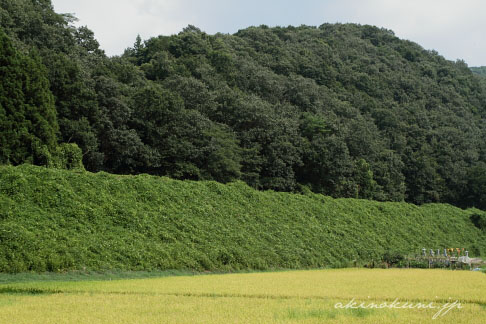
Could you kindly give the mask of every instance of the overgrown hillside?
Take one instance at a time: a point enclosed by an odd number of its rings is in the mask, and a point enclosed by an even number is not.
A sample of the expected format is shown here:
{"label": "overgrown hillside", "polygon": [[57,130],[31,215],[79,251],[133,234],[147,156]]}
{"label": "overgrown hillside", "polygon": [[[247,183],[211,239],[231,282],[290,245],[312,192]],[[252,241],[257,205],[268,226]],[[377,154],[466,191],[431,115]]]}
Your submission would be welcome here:
{"label": "overgrown hillside", "polygon": [[[478,210],[463,210],[444,204],[427,204],[419,207],[411,204],[350,199],[336,199],[310,193],[304,195],[254,190],[242,182],[223,184],[207,181],[182,181],[146,175],[126,176],[57,170],[24,165],[19,167],[0,166],[0,272],[45,271],[61,271],[71,269],[90,269],[94,270],[123,269],[128,270],[171,269],[222,270],[323,267],[349,265],[354,259],[361,263],[380,259],[386,251],[417,252],[423,247],[432,248],[466,247],[475,255],[486,254],[486,236],[480,219],[486,215]],[[479,216],[473,225],[469,217],[476,212]]]}
{"label": "overgrown hillside", "polygon": [[[486,208],[486,82],[472,73],[463,61],[447,61],[435,51],[426,51],[418,44],[397,38],[392,31],[372,26],[348,24],[324,24],[318,27],[250,27],[231,35],[223,34],[209,35],[191,25],[176,35],[138,40],[119,57],[107,58],[88,27],[73,27],[74,16],[54,13],[50,0],[2,0],[0,4],[0,26],[9,37],[1,42],[14,45],[17,51],[39,58],[45,66],[58,118],[43,124],[44,129],[58,130],[58,143],[78,144],[87,170],[124,174],[146,173],[180,179],[228,181],[242,180],[254,188],[293,192],[307,189],[335,197],[353,197],[390,201],[406,201],[416,203],[445,202],[464,207]],[[27,140],[20,141],[26,160],[39,164],[49,164],[49,156],[58,154],[46,138],[40,144],[50,148],[43,159],[37,159]],[[0,138],[13,138],[29,128],[1,127]],[[3,150],[1,161],[19,165],[18,152]],[[10,94],[2,91],[2,101],[11,102]],[[31,118],[27,115],[15,117],[21,120]],[[27,136],[38,136],[31,129]],[[70,160],[61,154],[60,159]]]}

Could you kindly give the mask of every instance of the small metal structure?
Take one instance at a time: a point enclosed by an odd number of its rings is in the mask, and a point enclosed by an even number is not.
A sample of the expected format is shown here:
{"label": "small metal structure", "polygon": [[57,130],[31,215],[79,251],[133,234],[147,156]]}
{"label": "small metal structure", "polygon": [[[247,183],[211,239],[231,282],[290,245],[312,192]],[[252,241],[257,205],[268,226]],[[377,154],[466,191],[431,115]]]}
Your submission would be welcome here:
{"label": "small metal structure", "polygon": [[[477,259],[471,259],[469,256],[469,251],[464,248],[453,248],[443,249],[443,253],[441,254],[441,249],[429,249],[429,253],[427,253],[427,249],[424,247],[420,256],[416,256],[414,259],[419,262],[423,262],[427,264],[429,268],[439,268],[462,269],[465,267],[472,269],[472,265],[477,263]],[[409,257],[409,265],[411,260]]]}

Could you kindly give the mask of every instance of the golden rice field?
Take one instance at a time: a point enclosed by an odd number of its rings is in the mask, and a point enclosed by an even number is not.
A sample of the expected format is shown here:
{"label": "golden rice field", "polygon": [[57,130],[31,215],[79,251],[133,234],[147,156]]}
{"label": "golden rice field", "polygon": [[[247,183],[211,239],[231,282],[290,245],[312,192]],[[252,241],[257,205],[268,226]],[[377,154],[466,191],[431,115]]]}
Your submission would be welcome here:
{"label": "golden rice field", "polygon": [[[0,323],[32,324],[39,323],[111,323],[325,323],[486,323],[486,274],[478,272],[438,270],[404,269],[338,269],[332,270],[297,271],[262,273],[165,277],[159,278],[103,281],[53,282],[33,282],[4,284],[0,285]],[[461,305],[446,306],[457,300]],[[400,308],[406,301],[411,308]],[[391,305],[395,299],[395,308],[385,307]],[[369,308],[359,307],[360,302]],[[442,310],[436,318],[432,318]]]}

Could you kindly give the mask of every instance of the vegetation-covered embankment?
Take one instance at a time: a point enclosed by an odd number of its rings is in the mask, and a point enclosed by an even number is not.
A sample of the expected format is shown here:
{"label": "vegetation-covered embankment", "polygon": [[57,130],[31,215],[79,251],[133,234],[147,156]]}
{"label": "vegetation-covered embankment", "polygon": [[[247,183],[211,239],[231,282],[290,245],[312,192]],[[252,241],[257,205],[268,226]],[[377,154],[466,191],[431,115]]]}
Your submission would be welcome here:
{"label": "vegetation-covered embankment", "polygon": [[359,264],[379,259],[386,251],[414,252],[424,247],[466,247],[475,255],[486,253],[486,238],[477,217],[471,222],[471,215],[476,214],[484,220],[484,212],[477,210],[464,210],[445,204],[431,204],[419,206],[407,203],[381,202],[353,199],[335,199],[314,193],[298,194],[255,190],[241,182],[225,184],[209,181],[182,181],[148,175],[124,176],[102,173],[76,172],[24,165],[19,167],[0,166],[0,272],[91,270],[144,270],[169,269],[221,270],[328,267],[349,265],[355,259]]}

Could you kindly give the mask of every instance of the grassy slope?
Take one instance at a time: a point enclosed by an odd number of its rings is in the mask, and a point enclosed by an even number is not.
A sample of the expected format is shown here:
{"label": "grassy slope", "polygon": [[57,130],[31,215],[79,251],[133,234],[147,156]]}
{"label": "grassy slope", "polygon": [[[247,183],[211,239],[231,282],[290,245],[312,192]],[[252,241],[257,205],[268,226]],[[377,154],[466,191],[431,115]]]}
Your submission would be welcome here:
{"label": "grassy slope", "polygon": [[0,272],[51,271],[86,268],[93,270],[121,269],[127,270],[177,269],[218,270],[296,268],[345,265],[351,260],[356,259],[364,261],[380,257],[386,250],[417,251],[422,247],[465,247],[477,253],[486,254],[486,235],[478,230],[469,220],[469,215],[477,210],[466,211],[444,204],[417,206],[405,203],[385,203],[352,199],[335,199],[315,194],[301,195],[286,193],[256,191],[242,183],[222,184],[211,182],[180,181],[146,175],[132,176],[80,173],[29,166],[12,167],[3,165],[0,169]]}

